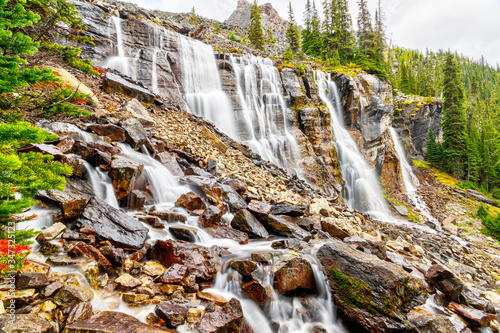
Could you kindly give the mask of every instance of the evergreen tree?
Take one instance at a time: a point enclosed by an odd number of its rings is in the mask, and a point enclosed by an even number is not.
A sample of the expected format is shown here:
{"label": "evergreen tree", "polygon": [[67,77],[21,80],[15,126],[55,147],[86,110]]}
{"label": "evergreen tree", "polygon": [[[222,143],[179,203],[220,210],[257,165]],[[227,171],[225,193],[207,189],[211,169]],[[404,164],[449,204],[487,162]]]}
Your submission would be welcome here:
{"label": "evergreen tree", "polygon": [[385,39],[385,35],[384,16],[383,11],[381,5],[381,0],[378,1],[378,6],[376,11],[375,20],[374,40],[375,54],[378,61],[383,61],[384,57],[384,51],[386,46]]}
{"label": "evergreen tree", "polygon": [[249,28],[249,34],[248,32],[250,42],[254,47],[260,50],[264,50],[265,41],[262,27],[261,22],[261,10],[257,3],[257,0],[253,0],[255,1],[251,7],[251,12],[250,16],[251,22]]}
{"label": "evergreen tree", "polygon": [[308,50],[310,43],[311,24],[312,20],[312,8],[310,0],[307,0],[306,3],[304,15],[304,19],[305,27],[302,31],[301,36],[302,34],[302,49],[303,53],[308,54],[307,50]]}
{"label": "evergreen tree", "polygon": [[351,59],[353,55],[354,47],[354,38],[352,30],[352,20],[351,16],[349,12],[349,6],[347,0],[338,0],[338,19],[337,28],[339,37],[339,57],[343,63],[348,63]]}
{"label": "evergreen tree", "polygon": [[190,13],[190,19],[192,24],[196,26],[198,26],[199,25],[197,13],[196,15],[196,11],[194,5]]}
{"label": "evergreen tree", "polygon": [[447,53],[445,63],[443,70],[444,81],[443,96],[444,100],[443,111],[443,132],[445,160],[445,169],[457,176],[463,176],[464,166],[466,158],[467,141],[466,122],[464,103],[464,94],[460,77],[460,73],[458,65],[453,54]]}
{"label": "evergreen tree", "polygon": [[440,159],[438,151],[438,146],[432,126],[430,126],[428,133],[428,135],[426,147],[426,158],[428,162],[436,166],[440,163]]}
{"label": "evergreen tree", "polygon": [[375,52],[375,38],[371,20],[371,15],[368,9],[367,0],[359,0],[358,2],[359,12],[357,21],[358,25],[358,36],[359,52],[369,58],[374,58]]}
{"label": "evergreen tree", "polygon": [[301,45],[301,37],[299,28],[296,23],[295,20],[293,10],[291,3],[290,1],[289,4],[289,20],[288,27],[286,31],[286,36],[291,49],[292,53],[296,53],[300,51]]}
{"label": "evergreen tree", "polygon": [[[306,22],[306,29],[302,33],[302,49],[305,54],[317,57],[321,57],[323,52],[322,45],[321,22],[316,6],[315,2],[313,1],[310,7],[308,16],[309,18],[309,22]],[[307,10],[307,4],[306,7]]]}

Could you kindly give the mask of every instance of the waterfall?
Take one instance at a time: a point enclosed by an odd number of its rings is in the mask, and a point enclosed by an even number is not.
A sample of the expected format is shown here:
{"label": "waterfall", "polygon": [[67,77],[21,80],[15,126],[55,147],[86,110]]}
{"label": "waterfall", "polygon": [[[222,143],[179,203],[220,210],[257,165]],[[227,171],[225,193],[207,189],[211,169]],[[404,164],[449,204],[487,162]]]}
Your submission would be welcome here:
{"label": "waterfall", "polygon": [[[116,34],[116,44],[114,48],[114,52],[112,57],[110,57],[104,67],[111,69],[114,69],[128,76],[130,75],[130,68],[129,59],[125,52],[123,40],[123,36],[121,24],[121,19],[113,15],[110,20],[110,25],[113,23]],[[110,32],[112,31],[111,26],[109,29]],[[110,34],[109,39],[112,40]]]}
{"label": "waterfall", "polygon": [[218,68],[212,47],[198,41],[181,36],[179,36],[179,50],[183,75],[183,86],[186,103],[190,112],[214,123],[219,129],[232,138],[236,139],[234,113],[229,99],[222,89]]}
{"label": "waterfall", "polygon": [[82,160],[88,175],[90,181],[91,181],[95,196],[115,208],[119,208],[119,206],[111,180],[108,175],[102,172],[99,168],[95,168],[91,166],[87,161]]}
{"label": "waterfall", "polygon": [[297,171],[298,147],[296,140],[293,135],[289,132],[287,114],[288,107],[284,99],[279,72],[270,59],[266,59],[249,55],[245,55],[239,58],[232,56],[231,61],[236,80],[237,95],[241,108],[242,128],[240,132],[239,139],[261,155],[263,159],[270,161],[281,167]]}
{"label": "waterfall", "polygon": [[405,190],[408,197],[413,204],[417,211],[418,211],[430,222],[439,227],[439,223],[437,219],[433,217],[426,203],[418,193],[417,188],[420,184],[418,179],[415,175],[412,168],[405,155],[405,153],[400,141],[399,135],[395,129],[391,127],[390,130],[391,136],[395,146],[395,149],[398,155],[400,162]]}
{"label": "waterfall", "polygon": [[349,207],[370,215],[374,218],[382,220],[393,220],[390,213],[382,193],[380,185],[373,169],[367,162],[362,155],[356,143],[343,123],[342,109],[339,101],[337,88],[334,82],[324,73],[320,71],[315,71],[315,80],[318,87],[318,92],[321,99],[326,105],[330,113],[330,117],[331,127],[335,137],[335,143],[341,168],[341,172],[345,182],[344,189],[344,199]]}

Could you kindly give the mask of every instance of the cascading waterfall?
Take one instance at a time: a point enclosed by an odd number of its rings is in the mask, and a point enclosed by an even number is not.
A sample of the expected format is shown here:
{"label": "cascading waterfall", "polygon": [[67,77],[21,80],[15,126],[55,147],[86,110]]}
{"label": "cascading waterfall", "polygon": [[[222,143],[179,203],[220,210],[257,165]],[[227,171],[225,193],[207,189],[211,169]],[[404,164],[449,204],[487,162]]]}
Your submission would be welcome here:
{"label": "cascading waterfall", "polygon": [[218,68],[212,47],[198,41],[181,36],[179,36],[179,50],[183,74],[183,86],[185,99],[190,112],[214,123],[219,129],[232,138],[236,139],[235,124],[234,116],[231,104],[229,99],[222,89]]}
{"label": "cascading waterfall", "polygon": [[260,154],[263,159],[270,161],[281,167],[297,171],[298,147],[296,140],[288,129],[287,110],[288,108],[284,99],[278,70],[273,64],[271,60],[248,55],[237,58],[232,55],[231,60],[236,79],[237,94],[241,108],[242,128],[240,132],[239,139]]}
{"label": "cascading waterfall", "polygon": [[326,105],[330,113],[330,118],[331,125],[335,138],[335,143],[341,168],[341,172],[345,182],[344,191],[344,199],[349,207],[368,214],[377,219],[388,221],[393,220],[383,196],[382,191],[374,171],[369,165],[360,152],[359,148],[350,134],[343,124],[342,109],[340,105],[336,84],[323,72],[315,71],[315,78],[320,98]]}
{"label": "cascading waterfall", "polygon": [[[116,44],[114,47],[114,56],[110,57],[104,67],[117,70],[125,75],[130,75],[130,67],[129,58],[125,53],[121,23],[122,20],[118,17],[112,16],[110,20],[110,26],[109,31],[112,32],[111,24],[113,24],[116,34]],[[109,38],[111,41],[111,32]]]}
{"label": "cascading waterfall", "polygon": [[98,168],[93,168],[88,162],[84,161],[83,162],[86,170],[93,187],[95,196],[115,208],[119,208],[119,204],[116,198],[115,192],[113,187],[112,182],[108,175],[103,172]]}
{"label": "cascading waterfall", "polygon": [[406,194],[413,204],[418,211],[430,222],[439,227],[439,221],[434,217],[432,215],[427,205],[418,193],[417,189],[420,184],[419,180],[415,175],[411,166],[407,159],[403,148],[401,144],[399,136],[396,130],[392,126],[390,129],[391,136],[395,146],[396,151],[400,160],[400,164],[402,172],[403,180]]}

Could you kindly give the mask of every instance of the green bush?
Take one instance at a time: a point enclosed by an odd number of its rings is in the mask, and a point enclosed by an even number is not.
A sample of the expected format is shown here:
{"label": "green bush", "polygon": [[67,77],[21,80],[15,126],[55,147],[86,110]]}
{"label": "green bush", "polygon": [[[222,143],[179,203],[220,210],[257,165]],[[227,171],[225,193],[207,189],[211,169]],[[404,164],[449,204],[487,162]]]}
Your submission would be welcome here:
{"label": "green bush", "polygon": [[51,53],[58,53],[63,59],[67,63],[74,68],[78,69],[88,74],[96,75],[96,76],[100,74],[98,70],[94,68],[90,59],[83,59],[79,58],[81,53],[81,49],[76,47],[68,46],[63,46],[56,43],[45,43],[41,46],[46,50]]}
{"label": "green bush", "polygon": [[482,221],[484,227],[481,231],[484,235],[489,236],[499,241],[500,241],[500,214],[494,217],[482,204],[477,211],[477,215]]}

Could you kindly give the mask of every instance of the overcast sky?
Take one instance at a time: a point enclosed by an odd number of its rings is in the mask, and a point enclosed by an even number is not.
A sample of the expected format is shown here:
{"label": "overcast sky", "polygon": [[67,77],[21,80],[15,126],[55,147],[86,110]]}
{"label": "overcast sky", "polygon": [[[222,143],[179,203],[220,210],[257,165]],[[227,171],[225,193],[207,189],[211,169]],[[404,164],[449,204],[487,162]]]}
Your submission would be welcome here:
{"label": "overcast sky", "polygon": [[[408,48],[416,48],[422,50],[428,48],[435,51],[439,49],[450,49],[476,59],[483,55],[490,64],[500,63],[500,0],[382,0],[382,6],[386,17],[387,37],[392,39],[392,44]],[[173,12],[189,12],[194,5],[198,14],[206,17],[225,21],[237,6],[237,0],[128,0],[149,9],[158,9]],[[288,0],[258,0],[259,5],[270,1],[284,19],[288,17]],[[301,21],[306,0],[291,0],[296,18]],[[349,0],[354,25],[356,21],[357,9],[357,0]],[[368,0],[373,16],[377,0]],[[320,7],[322,0],[316,0],[316,4]]]}

